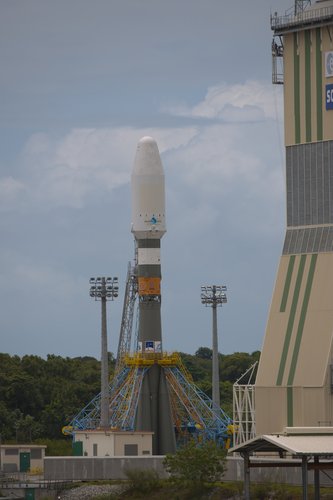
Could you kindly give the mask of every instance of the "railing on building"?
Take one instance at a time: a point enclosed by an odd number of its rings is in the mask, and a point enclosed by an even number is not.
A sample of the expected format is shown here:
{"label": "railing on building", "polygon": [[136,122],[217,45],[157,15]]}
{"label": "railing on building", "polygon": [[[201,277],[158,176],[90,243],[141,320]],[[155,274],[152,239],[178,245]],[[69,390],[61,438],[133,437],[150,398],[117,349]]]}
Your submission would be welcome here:
{"label": "railing on building", "polygon": [[333,20],[333,6],[328,6],[320,8],[304,10],[295,14],[294,12],[280,16],[277,15],[277,12],[270,16],[271,29],[277,34],[282,34],[280,33],[286,32],[290,29],[294,31],[294,28],[299,26],[300,30],[308,25],[326,23]]}

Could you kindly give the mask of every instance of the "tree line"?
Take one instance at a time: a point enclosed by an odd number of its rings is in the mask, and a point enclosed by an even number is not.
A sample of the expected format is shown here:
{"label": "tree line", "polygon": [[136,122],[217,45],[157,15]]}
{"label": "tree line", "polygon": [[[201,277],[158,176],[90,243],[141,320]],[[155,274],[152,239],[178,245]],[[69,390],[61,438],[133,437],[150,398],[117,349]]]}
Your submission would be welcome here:
{"label": "tree line", "polygon": [[[29,442],[39,439],[58,439],[62,437],[61,428],[70,422],[72,418],[100,392],[100,362],[92,357],[80,357],[70,358],[49,354],[46,359],[33,355],[18,356],[0,353],[0,434],[2,442]],[[251,354],[238,352],[230,355],[219,354],[221,405],[228,415],[232,416],[232,387],[234,382],[254,363],[259,359],[260,354],[258,350]],[[183,363],[191,374],[196,385],[210,397],[212,390],[211,380],[212,370],[212,350],[206,347],[200,347],[194,355],[180,353]],[[109,365],[111,377],[114,371],[115,361],[113,355],[109,352]]]}

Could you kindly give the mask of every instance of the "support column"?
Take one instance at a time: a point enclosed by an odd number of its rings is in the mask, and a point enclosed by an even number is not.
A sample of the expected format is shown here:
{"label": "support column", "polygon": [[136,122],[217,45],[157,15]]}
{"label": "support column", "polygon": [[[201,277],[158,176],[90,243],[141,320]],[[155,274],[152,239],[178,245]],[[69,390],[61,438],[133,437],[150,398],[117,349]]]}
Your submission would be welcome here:
{"label": "support column", "polygon": [[244,452],[243,456],[244,464],[244,499],[246,500],[250,500],[250,469],[249,465],[250,465],[249,453],[245,452]]}
{"label": "support column", "polygon": [[[101,324],[101,409],[100,428],[108,428],[109,424],[109,386],[108,363],[107,334],[106,301],[107,303],[106,297],[101,297],[101,315],[102,319]],[[104,281],[102,287],[103,285],[105,289],[105,279],[103,278]]]}
{"label": "support column", "polygon": [[320,500],[320,475],[319,462],[319,458],[320,457],[316,456],[314,458],[314,466],[315,464],[314,473],[314,499],[316,500]]}
{"label": "support column", "polygon": [[212,309],[212,348],[213,346],[212,353],[212,394],[213,408],[218,412],[220,408],[220,398],[219,375],[219,369],[218,346],[217,319],[217,308],[216,304],[213,304]]}
{"label": "support column", "polygon": [[308,500],[308,466],[307,468],[308,462],[308,458],[307,456],[303,456],[302,459],[302,490],[303,488],[302,495],[302,499],[304,500]]}

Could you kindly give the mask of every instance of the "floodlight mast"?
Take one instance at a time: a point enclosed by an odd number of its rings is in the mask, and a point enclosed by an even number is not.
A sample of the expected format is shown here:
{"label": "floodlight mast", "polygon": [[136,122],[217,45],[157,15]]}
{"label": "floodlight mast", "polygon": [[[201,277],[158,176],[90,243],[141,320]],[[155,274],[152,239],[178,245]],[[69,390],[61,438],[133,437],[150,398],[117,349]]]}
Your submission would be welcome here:
{"label": "floodlight mast", "polygon": [[114,300],[118,295],[119,290],[117,277],[99,277],[95,278],[90,278],[90,296],[96,300],[101,300],[101,405],[100,428],[109,428],[109,384],[108,361],[107,334],[107,325],[106,304],[107,300]]}
{"label": "floodlight mast", "polygon": [[220,408],[220,399],[219,376],[218,345],[217,322],[217,306],[222,307],[222,304],[227,303],[227,297],[226,295],[227,287],[223,285],[213,285],[211,286],[201,286],[201,302],[207,307],[212,307],[212,395],[213,407],[217,412]]}

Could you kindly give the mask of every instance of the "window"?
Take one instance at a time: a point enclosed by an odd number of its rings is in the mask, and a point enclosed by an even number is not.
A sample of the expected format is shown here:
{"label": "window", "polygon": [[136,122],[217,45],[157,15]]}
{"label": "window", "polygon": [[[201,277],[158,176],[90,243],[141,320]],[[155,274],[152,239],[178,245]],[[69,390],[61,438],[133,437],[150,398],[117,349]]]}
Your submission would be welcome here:
{"label": "window", "polygon": [[137,456],[138,454],[138,445],[136,444],[125,444],[124,447],[124,455],[127,456]]}
{"label": "window", "polygon": [[8,455],[15,456],[19,454],[19,452],[18,448],[6,448],[5,451],[5,455]]}
{"label": "window", "polygon": [[31,449],[30,452],[31,459],[41,459],[42,457],[42,453],[41,449]]}

